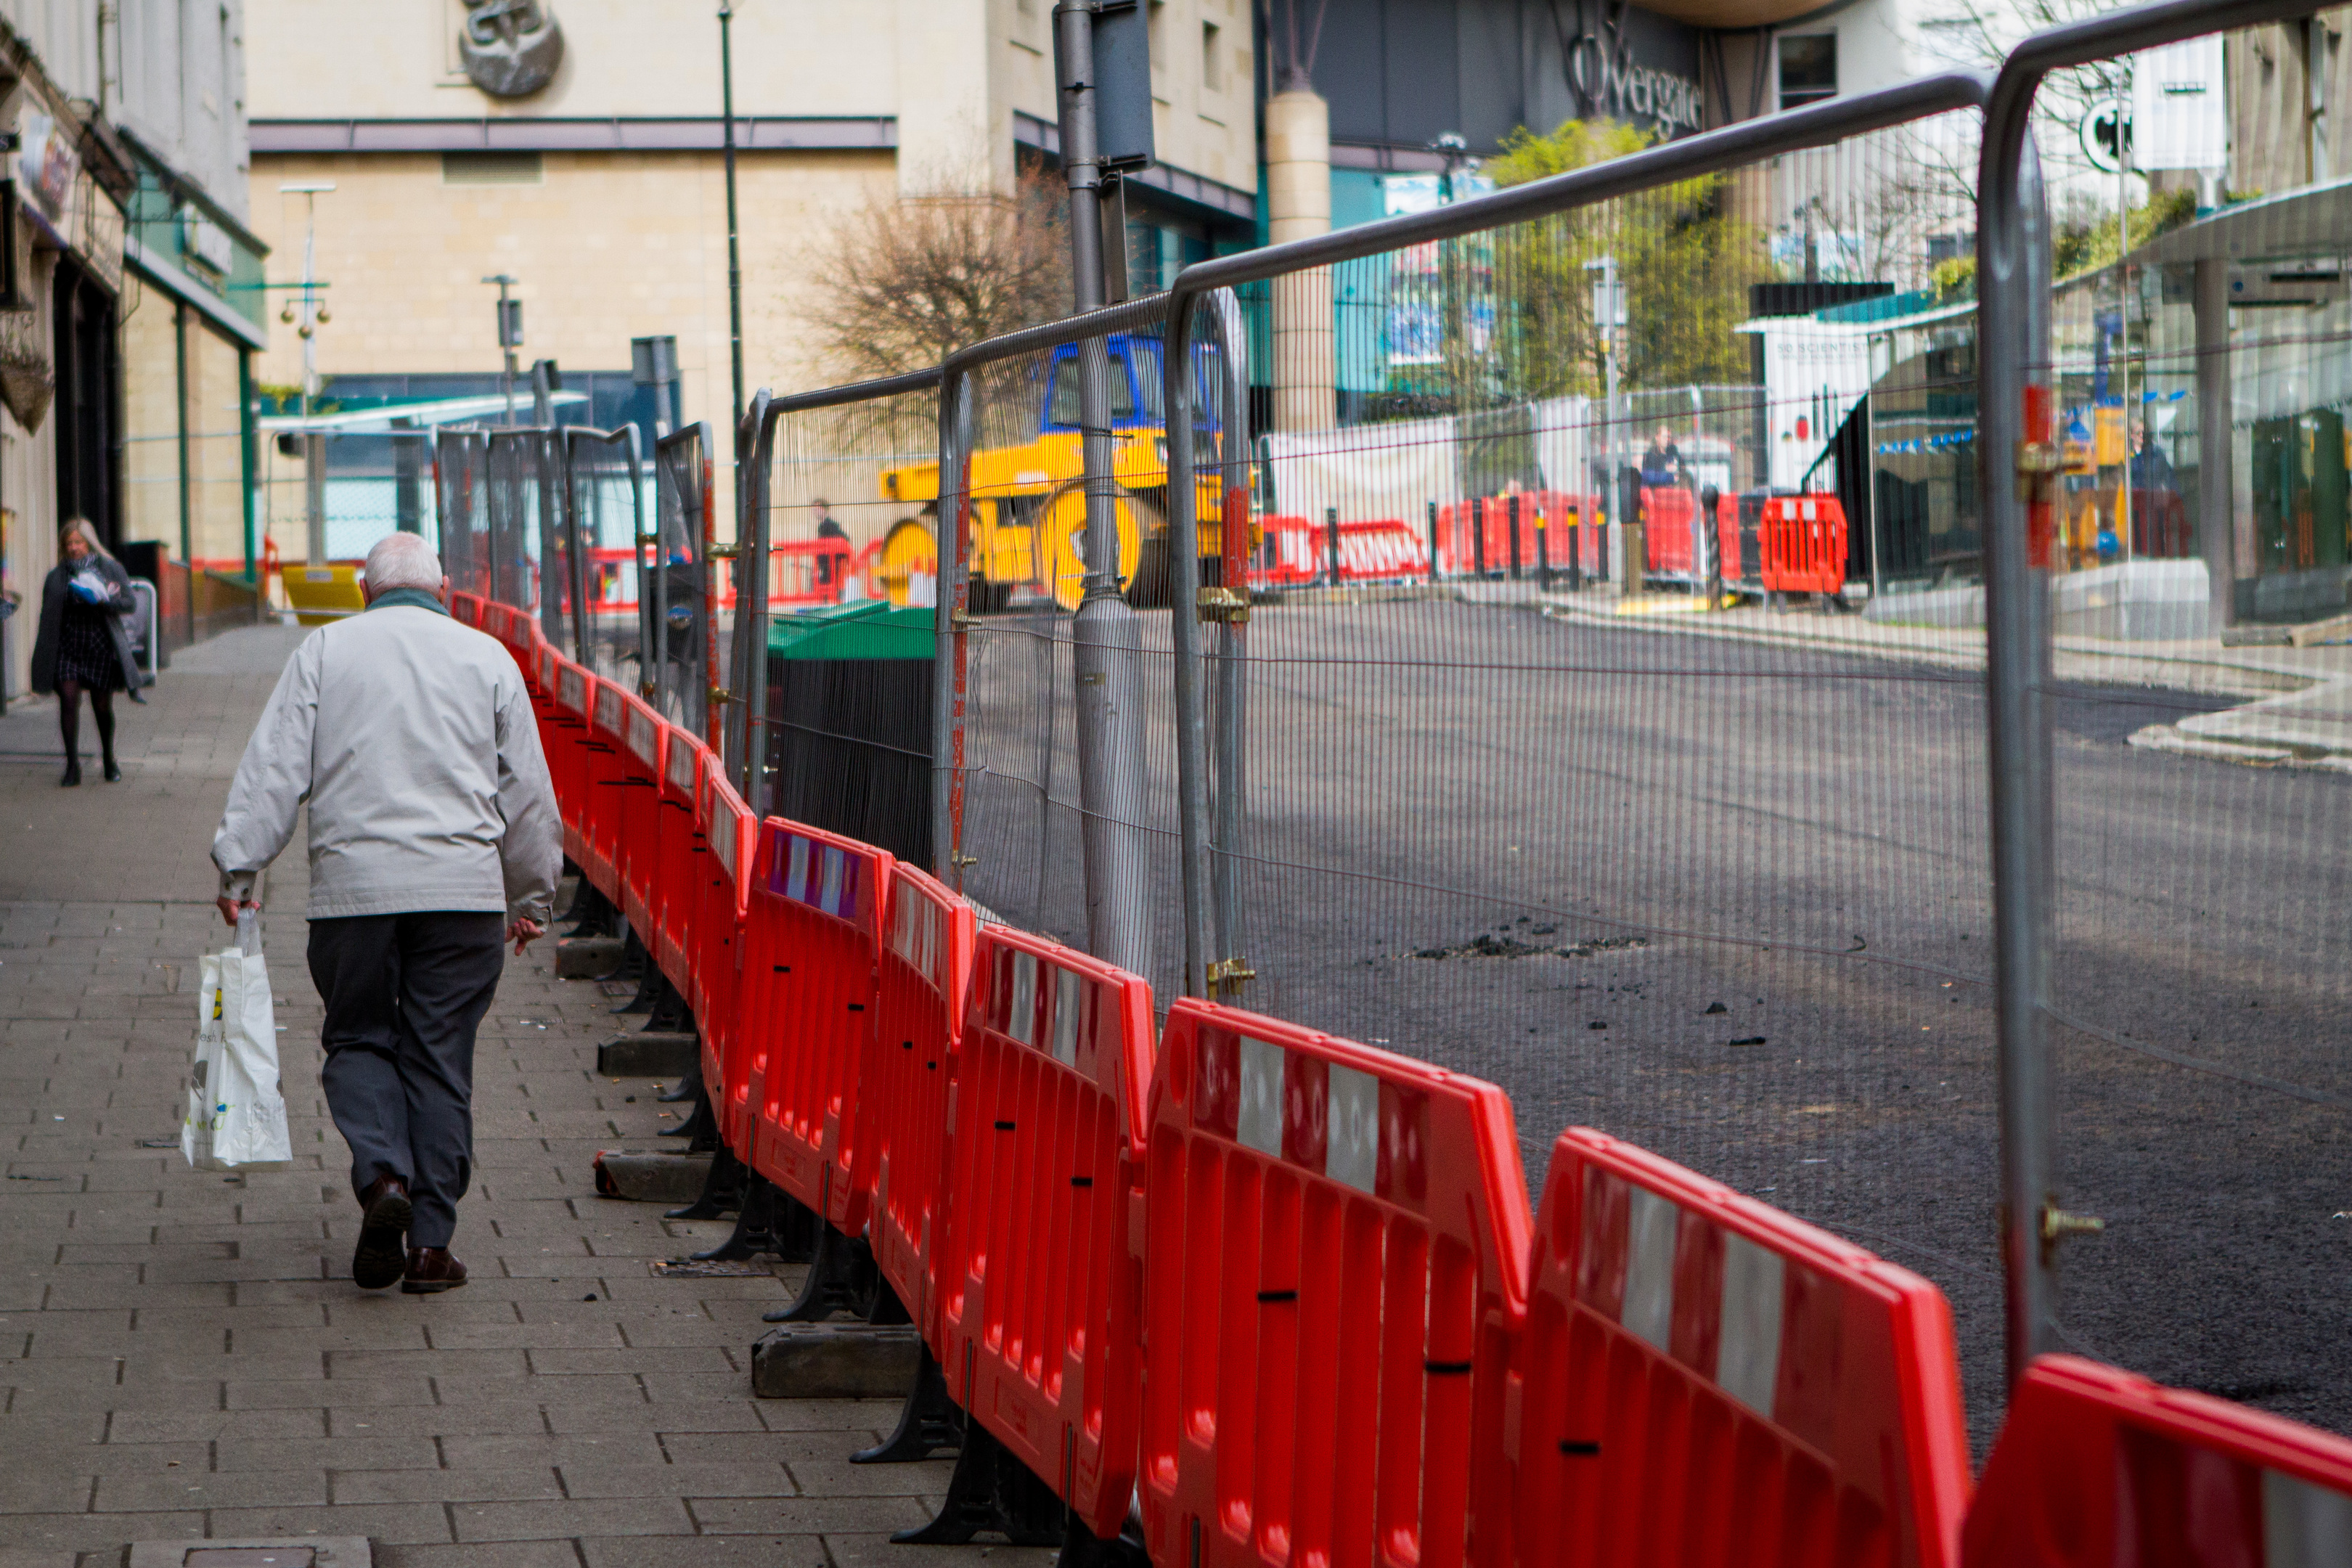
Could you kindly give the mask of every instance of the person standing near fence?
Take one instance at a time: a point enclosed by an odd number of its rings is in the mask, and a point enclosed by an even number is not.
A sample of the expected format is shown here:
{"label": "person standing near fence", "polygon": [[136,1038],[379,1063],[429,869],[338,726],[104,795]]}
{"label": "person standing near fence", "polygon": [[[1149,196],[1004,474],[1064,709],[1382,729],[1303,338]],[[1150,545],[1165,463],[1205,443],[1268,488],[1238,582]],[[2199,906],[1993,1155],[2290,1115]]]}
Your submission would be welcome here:
{"label": "person standing near fence", "polygon": [[[843,527],[832,517],[828,500],[817,497],[811,501],[811,510],[815,524],[815,538],[820,544],[839,544],[845,548],[848,537]],[[821,553],[815,560],[815,584],[820,588],[831,588],[834,584],[834,556]]]}
{"label": "person standing near fence", "polygon": [[448,1251],[471,1167],[471,1076],[476,1033],[500,979],[502,935],[520,952],[545,931],[562,864],[561,824],[530,701],[511,653],[491,637],[449,618],[442,566],[420,535],[394,533],[370,550],[362,573],[365,611],[315,631],[291,657],[245,750],[213,847],[224,920],[234,925],[239,909],[256,909],[256,878],[289,842],[302,801],[310,801],[309,966],[324,1005],[322,1089],[352,1154],[351,1182],[364,1213],[351,1268],[356,1285],[427,1295],[464,1285],[467,1270]]}
{"label": "person standing near fence", "polygon": [[65,765],[61,786],[78,786],[81,782],[79,750],[80,698],[87,690],[100,745],[103,778],[118,783],[121,775],[116,758],[113,692],[136,689],[141,679],[126,622],[137,606],[128,573],[105,548],[86,519],[69,519],[60,531],[60,560],[45,581],[29,679],[34,691],[57,693]]}

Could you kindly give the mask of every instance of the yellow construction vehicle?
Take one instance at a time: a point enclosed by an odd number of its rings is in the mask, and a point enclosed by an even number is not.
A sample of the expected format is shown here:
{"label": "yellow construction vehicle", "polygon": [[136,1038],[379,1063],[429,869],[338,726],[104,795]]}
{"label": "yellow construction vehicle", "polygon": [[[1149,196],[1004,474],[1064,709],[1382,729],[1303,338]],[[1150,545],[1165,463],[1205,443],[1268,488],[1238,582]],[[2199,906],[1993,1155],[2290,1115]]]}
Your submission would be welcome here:
{"label": "yellow construction vehicle", "polygon": [[[1076,608],[1082,591],[1086,501],[1078,403],[1079,344],[1055,350],[1036,399],[1034,439],[1013,447],[981,444],[971,457],[971,608],[977,614],[1003,609],[1014,588],[1028,584],[1048,593],[1066,608]],[[1168,474],[1160,341],[1114,333],[1108,340],[1120,584],[1138,605],[1169,603]],[[924,508],[895,522],[885,536],[877,574],[893,603],[908,603],[910,577],[936,574],[939,470],[936,460],[888,469],[879,479],[884,500]],[[1222,556],[1220,451],[1223,430],[1213,425],[1199,437],[1195,448],[1197,550],[1213,583]],[[1220,385],[1216,351],[1196,346],[1195,385]],[[1253,521],[1251,547],[1259,543],[1259,530]]]}

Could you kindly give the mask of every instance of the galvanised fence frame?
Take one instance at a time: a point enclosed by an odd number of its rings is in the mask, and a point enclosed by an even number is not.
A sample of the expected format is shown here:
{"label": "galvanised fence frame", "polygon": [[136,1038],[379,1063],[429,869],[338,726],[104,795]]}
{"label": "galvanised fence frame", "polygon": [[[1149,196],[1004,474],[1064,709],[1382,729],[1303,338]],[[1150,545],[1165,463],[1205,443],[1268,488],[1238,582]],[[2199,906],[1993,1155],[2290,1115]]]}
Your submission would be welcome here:
{"label": "galvanised fence frame", "polygon": [[[1994,72],[1949,71],[1717,130],[1437,209],[1193,264],[1164,292],[973,344],[932,369],[783,397],[760,394],[739,433],[738,536],[742,582],[727,722],[729,763],[755,812],[765,796],[750,762],[763,724],[764,682],[755,667],[765,619],[766,484],[777,421],[791,414],[937,390],[941,503],[933,716],[932,872],[961,889],[973,374],[997,361],[1147,328],[1185,345],[1199,315],[1213,316],[1237,387],[1248,384],[1234,290],[1251,283],[1581,208],[1959,110],[1985,114],[1979,192],[1980,475],[1987,512],[1988,697],[2002,1156],[2001,1208],[2010,1379],[2036,1354],[2055,1348],[2054,1243],[2081,1226],[2061,1207],[2053,1185],[2047,991],[2051,940],[2050,721],[2041,700],[2050,665],[2047,563],[2033,560],[2034,508],[2053,470],[2048,398],[2033,389],[2049,376],[2048,215],[2029,125],[2036,90],[2053,70],[2189,37],[2314,14],[2314,0],[2264,0],[2216,6],[2206,0],[2168,0],[2032,35]],[[1195,570],[1171,571],[1185,994],[1216,995],[1223,965],[1239,951],[1239,918],[1228,872],[1242,851],[1238,799],[1244,625],[1216,599],[1215,701],[1202,679],[1203,600]],[[1198,557],[1193,444],[1169,440],[1170,560],[1188,565]],[[1164,353],[1166,428],[1190,429],[1201,398],[1190,353]],[[1228,439],[1223,458],[1226,504],[1247,506],[1250,443]],[[1244,548],[1244,530],[1225,529],[1226,553]],[[1212,721],[1224,733],[1211,776]],[[1228,395],[1236,421],[1247,398]]]}

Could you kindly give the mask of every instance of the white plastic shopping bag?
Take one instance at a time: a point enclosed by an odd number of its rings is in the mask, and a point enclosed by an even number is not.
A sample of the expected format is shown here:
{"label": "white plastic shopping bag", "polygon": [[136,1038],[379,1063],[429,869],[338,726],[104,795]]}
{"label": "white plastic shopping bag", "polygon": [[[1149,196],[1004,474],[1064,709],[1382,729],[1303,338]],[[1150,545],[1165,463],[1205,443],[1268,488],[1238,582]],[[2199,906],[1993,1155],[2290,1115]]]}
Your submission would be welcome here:
{"label": "white plastic shopping bag", "polygon": [[279,1080],[272,999],[255,915],[241,910],[237,924],[238,946],[202,957],[197,1047],[188,1083],[182,1146],[189,1163],[200,1169],[247,1171],[291,1168],[292,1155]]}

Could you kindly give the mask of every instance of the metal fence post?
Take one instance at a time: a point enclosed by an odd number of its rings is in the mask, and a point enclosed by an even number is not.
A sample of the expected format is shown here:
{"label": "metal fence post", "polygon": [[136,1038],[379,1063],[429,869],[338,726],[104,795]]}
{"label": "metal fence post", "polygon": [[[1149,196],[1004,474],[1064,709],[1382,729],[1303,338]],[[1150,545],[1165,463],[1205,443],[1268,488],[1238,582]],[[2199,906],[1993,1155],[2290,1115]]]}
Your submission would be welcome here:
{"label": "metal fence post", "polygon": [[1341,583],[1340,531],[1337,506],[1326,508],[1325,516],[1326,547],[1329,581],[1335,588]]}
{"label": "metal fence post", "polygon": [[[2051,746],[2042,700],[2049,649],[2047,541],[2032,538],[2035,510],[2047,514],[2049,348],[2046,314],[2035,309],[2047,286],[2048,237],[2038,161],[2028,125],[2032,92],[2028,89],[2005,121],[1987,120],[1979,215],[1979,466],[1985,509],[1990,790],[2001,1147],[2000,1232],[2006,1285],[2006,1368],[2012,1386],[2032,1358],[2055,1347],[2055,1273],[2048,1222],[2057,1212],[2053,1182],[2053,1135],[2045,1002],[2050,936]],[[2040,429],[2028,428],[2028,401],[2040,402]]]}
{"label": "metal fence post", "polygon": [[1251,511],[1251,460],[1249,331],[1236,291],[1222,288],[1205,296],[1219,310],[1219,342],[1224,371],[1221,540],[1226,604],[1219,631],[1215,820],[1213,825],[1213,893],[1216,909],[1215,937],[1219,956],[1209,970],[1213,994],[1234,1000],[1254,973],[1244,961],[1240,877],[1246,821],[1245,765],[1249,592],[1246,567]]}
{"label": "metal fence post", "polygon": [[[1173,682],[1177,748],[1181,889],[1183,910],[1183,993],[1190,996],[1207,997],[1213,940],[1210,929],[1210,826],[1206,727],[1202,680],[1197,527],[1198,492],[1194,457],[1197,391],[1191,340],[1196,297],[1180,293],[1174,300],[1162,354],[1168,466]],[[1233,410],[1227,408],[1226,439],[1231,442]]]}
{"label": "metal fence post", "polygon": [[765,816],[766,624],[767,554],[769,537],[767,476],[774,423],[772,395],[763,387],[754,395],[744,430],[738,435],[736,600],[731,664],[732,710],[738,717],[731,731],[738,744],[730,760],[743,801],[758,819]]}
{"label": "metal fence post", "polygon": [[932,783],[929,802],[932,872],[943,884],[961,891],[965,862],[960,844],[963,780],[963,749],[967,667],[964,620],[968,608],[969,576],[965,561],[970,515],[967,457],[970,447],[969,378],[952,372],[944,374],[939,388],[938,418],[940,512],[936,584],[934,680],[931,722]]}
{"label": "metal fence post", "polygon": [[1439,579],[1439,505],[1433,499],[1426,501],[1429,563],[1429,579],[1434,584]]}

